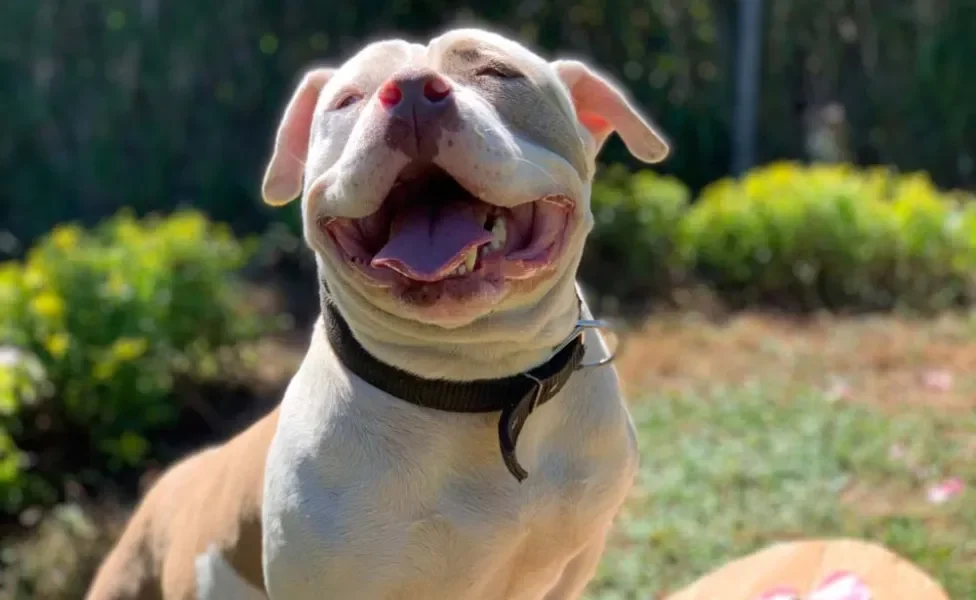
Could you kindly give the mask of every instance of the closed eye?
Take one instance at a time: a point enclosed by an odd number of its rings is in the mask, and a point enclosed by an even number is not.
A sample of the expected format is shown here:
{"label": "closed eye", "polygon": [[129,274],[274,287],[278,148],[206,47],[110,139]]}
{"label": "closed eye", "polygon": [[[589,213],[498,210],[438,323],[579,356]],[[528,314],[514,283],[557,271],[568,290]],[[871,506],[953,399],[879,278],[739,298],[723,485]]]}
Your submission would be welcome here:
{"label": "closed eye", "polygon": [[363,97],[363,95],[359,93],[348,93],[340,98],[339,101],[334,104],[334,110],[340,110],[348,107],[360,101]]}
{"label": "closed eye", "polygon": [[510,66],[499,63],[491,63],[481,67],[476,71],[476,75],[480,77],[489,77],[499,79],[512,79],[523,78],[524,74]]}

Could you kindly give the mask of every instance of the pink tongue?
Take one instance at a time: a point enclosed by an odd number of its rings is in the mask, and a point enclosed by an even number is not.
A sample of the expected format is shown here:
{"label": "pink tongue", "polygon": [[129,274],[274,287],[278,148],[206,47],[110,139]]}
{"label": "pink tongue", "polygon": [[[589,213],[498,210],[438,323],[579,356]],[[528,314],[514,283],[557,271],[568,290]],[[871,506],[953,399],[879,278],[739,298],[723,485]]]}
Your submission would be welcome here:
{"label": "pink tongue", "polygon": [[386,266],[412,279],[423,281],[436,281],[444,278],[459,265],[468,251],[491,241],[493,235],[483,228],[484,215],[474,206],[461,203],[455,203],[440,207],[418,206],[407,209],[396,217],[392,223],[390,239],[379,251],[370,263],[375,267]]}

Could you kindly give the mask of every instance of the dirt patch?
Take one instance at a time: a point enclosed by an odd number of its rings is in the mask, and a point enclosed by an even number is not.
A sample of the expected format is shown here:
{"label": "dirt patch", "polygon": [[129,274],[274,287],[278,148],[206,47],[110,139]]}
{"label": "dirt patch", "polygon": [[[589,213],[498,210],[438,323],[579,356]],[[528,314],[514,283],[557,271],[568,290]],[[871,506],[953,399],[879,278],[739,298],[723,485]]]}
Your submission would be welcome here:
{"label": "dirt patch", "polygon": [[976,322],[970,318],[948,316],[932,321],[920,321],[897,317],[812,317],[808,319],[745,313],[720,322],[691,315],[664,315],[652,318],[629,334],[617,366],[630,396],[652,390],[663,392],[697,392],[728,386],[740,386],[757,379],[778,381],[797,388],[818,388],[841,400],[862,401],[888,407],[929,406],[952,410],[976,408]]}

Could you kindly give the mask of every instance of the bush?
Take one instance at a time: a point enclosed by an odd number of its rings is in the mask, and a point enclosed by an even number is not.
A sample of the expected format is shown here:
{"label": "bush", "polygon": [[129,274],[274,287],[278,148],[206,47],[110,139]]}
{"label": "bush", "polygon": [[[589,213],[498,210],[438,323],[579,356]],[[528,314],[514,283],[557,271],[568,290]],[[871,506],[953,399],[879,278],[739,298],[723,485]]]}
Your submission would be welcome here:
{"label": "bush", "polygon": [[818,166],[806,168],[792,163],[778,163],[749,172],[741,181],[723,180],[709,186],[681,224],[681,251],[691,268],[725,295],[740,302],[770,302],[806,308],[890,308],[899,306],[932,311],[971,299],[976,261],[976,202],[960,202],[961,197],[939,192],[924,174],[896,175],[881,169],[858,171],[848,166]]}
{"label": "bush", "polygon": [[28,471],[30,457],[16,444],[15,437],[23,433],[22,413],[26,409],[33,407],[49,393],[46,371],[38,358],[12,347],[2,347],[0,351],[0,514],[5,512],[13,514],[25,499],[51,501],[54,496],[53,490],[44,481]]}
{"label": "bush", "polygon": [[43,473],[50,482],[49,464],[41,464],[17,448],[68,446],[60,452],[92,452],[97,469],[115,470],[139,464],[151,451],[150,432],[173,423],[180,407],[169,398],[177,373],[212,374],[217,370],[216,350],[249,338],[258,332],[257,321],[242,304],[234,274],[250,251],[223,226],[210,224],[200,213],[186,211],[164,218],[152,217],[140,222],[123,213],[90,232],[70,224],[58,227],[30,250],[24,262],[0,264],[0,343],[9,357],[0,364],[0,508],[12,513],[27,502],[48,502],[50,493],[36,483],[35,473]]}
{"label": "bush", "polygon": [[581,278],[601,296],[614,299],[624,304],[630,304],[668,293],[681,277],[682,269],[676,249],[679,225],[689,203],[690,193],[687,187],[675,178],[645,171],[630,176],[620,165],[607,170],[594,184],[591,200],[595,222],[594,229],[587,243],[581,267]]}

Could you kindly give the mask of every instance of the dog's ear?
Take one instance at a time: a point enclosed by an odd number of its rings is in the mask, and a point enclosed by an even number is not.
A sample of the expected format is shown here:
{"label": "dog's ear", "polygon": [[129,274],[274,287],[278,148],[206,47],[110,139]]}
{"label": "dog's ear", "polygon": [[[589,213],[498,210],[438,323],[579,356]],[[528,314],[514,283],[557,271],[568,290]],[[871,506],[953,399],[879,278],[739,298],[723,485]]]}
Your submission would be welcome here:
{"label": "dog's ear", "polygon": [[302,191],[304,170],[309,148],[310,132],[313,115],[321,91],[334,73],[334,69],[324,68],[316,68],[306,73],[291,97],[278,128],[272,156],[265,172],[262,188],[264,202],[273,206],[285,205],[301,195]]}
{"label": "dog's ear", "polygon": [[666,158],[669,152],[669,144],[655,128],[628,100],[619,88],[581,62],[574,60],[556,60],[552,65],[561,81],[569,91],[580,123],[590,134],[594,142],[593,153],[598,152],[610,134],[615,131],[619,134],[630,152],[637,158],[647,163],[657,163]]}

